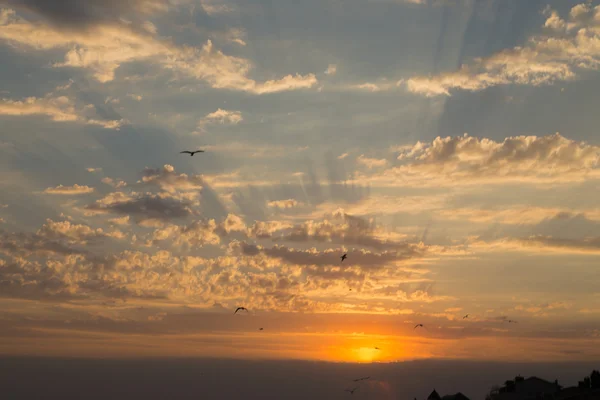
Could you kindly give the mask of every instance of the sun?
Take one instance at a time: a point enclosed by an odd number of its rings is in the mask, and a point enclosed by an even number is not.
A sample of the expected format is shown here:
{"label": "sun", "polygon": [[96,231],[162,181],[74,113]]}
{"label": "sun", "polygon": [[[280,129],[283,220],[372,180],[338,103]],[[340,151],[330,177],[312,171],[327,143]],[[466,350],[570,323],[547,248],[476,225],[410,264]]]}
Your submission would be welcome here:
{"label": "sun", "polygon": [[373,348],[371,347],[363,347],[355,349],[354,348],[354,352],[356,356],[357,361],[362,362],[371,362],[377,359],[380,355],[381,351]]}

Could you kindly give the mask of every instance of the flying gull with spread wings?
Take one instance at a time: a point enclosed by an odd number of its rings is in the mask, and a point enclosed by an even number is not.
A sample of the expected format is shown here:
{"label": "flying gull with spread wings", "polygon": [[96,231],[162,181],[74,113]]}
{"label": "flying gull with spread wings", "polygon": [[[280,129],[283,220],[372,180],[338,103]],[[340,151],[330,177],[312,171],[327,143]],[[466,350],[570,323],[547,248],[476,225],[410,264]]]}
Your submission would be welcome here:
{"label": "flying gull with spread wings", "polygon": [[248,310],[244,307],[237,307],[237,308],[234,313],[235,314],[239,311],[244,311],[248,312]]}
{"label": "flying gull with spread wings", "polygon": [[418,327],[424,327],[424,325],[422,324],[418,324],[412,329],[414,330]]}
{"label": "flying gull with spread wings", "polygon": [[343,262],[347,257],[347,253],[343,254],[340,258],[341,258],[341,262]]}
{"label": "flying gull with spread wings", "polygon": [[181,151],[180,153],[190,154],[190,156],[194,156],[195,153],[202,153],[205,151],[203,150],[198,150],[194,151]]}
{"label": "flying gull with spread wings", "polygon": [[353,395],[356,390],[358,390],[358,387],[352,389],[348,389],[344,390],[346,391]]}

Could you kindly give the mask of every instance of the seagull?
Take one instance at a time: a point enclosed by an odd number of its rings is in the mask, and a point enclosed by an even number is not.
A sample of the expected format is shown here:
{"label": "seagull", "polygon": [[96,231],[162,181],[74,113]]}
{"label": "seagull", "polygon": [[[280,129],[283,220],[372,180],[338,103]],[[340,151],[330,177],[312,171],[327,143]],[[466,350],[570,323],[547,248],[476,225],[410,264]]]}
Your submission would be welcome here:
{"label": "seagull", "polygon": [[340,258],[341,258],[341,262],[343,262],[347,257],[347,253],[343,254]]}
{"label": "seagull", "polygon": [[262,326],[260,329],[259,327],[259,331],[263,331],[263,330]]}
{"label": "seagull", "polygon": [[359,378],[353,380],[354,382],[363,381],[361,380],[366,380],[370,379],[370,376],[367,377]]}
{"label": "seagull", "polygon": [[467,319],[469,316],[469,314],[466,314],[463,318],[463,319]]}
{"label": "seagull", "polygon": [[424,327],[423,324],[418,324],[412,329],[414,330],[418,327]]}
{"label": "seagull", "polygon": [[374,347],[375,350],[381,350],[377,347]]}
{"label": "seagull", "polygon": [[235,310],[234,314],[235,314],[239,311],[242,310],[248,312],[248,310],[244,307],[239,307]]}
{"label": "seagull", "polygon": [[179,153],[183,153],[190,154],[190,156],[192,156],[196,153],[202,153],[205,151],[203,150],[197,150],[195,151],[182,151]]}
{"label": "seagull", "polygon": [[358,387],[351,389],[346,389],[345,391],[349,392],[353,395],[356,390],[358,390]]}
{"label": "seagull", "polygon": [[517,323],[517,321],[512,320],[508,320],[508,323]]}

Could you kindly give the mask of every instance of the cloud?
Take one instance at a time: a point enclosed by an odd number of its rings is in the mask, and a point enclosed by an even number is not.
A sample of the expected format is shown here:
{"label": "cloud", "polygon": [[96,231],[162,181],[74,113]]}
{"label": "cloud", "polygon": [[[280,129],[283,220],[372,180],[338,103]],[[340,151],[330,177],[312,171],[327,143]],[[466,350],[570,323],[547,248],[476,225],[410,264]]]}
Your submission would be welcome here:
{"label": "cloud", "polygon": [[106,129],[113,129],[118,130],[126,122],[123,120],[111,120],[99,119],[94,106],[83,106],[77,105],[72,100],[65,96],[56,96],[51,93],[42,98],[30,97],[18,101],[7,99],[0,100],[0,115],[15,116],[45,115],[57,122],[78,122],[90,125],[95,125],[100,126]]}
{"label": "cloud", "polygon": [[230,28],[223,36],[223,37],[226,41],[237,44],[241,46],[246,46],[247,44],[246,42],[247,34],[245,30],[240,28]]}
{"label": "cloud", "polygon": [[[454,220],[465,220],[477,223],[497,223],[519,225],[526,224],[531,225],[538,224],[544,221],[551,220],[560,216],[565,217],[570,217],[578,215],[573,210],[558,208],[549,208],[530,206],[515,207],[500,209],[486,209],[464,208],[445,209],[437,211],[441,216],[447,219]],[[600,221],[600,213],[595,210],[583,211],[583,215],[590,219]]]}
{"label": "cloud", "polygon": [[64,0],[55,4],[42,0],[18,0],[11,3],[11,5],[37,14],[41,16],[54,25],[63,27],[82,28],[85,26],[94,25],[101,23],[118,21],[126,13],[130,18],[138,15],[147,16],[159,12],[163,12],[168,10],[169,1],[151,0],[86,0],[82,2],[78,0]]}
{"label": "cloud", "polygon": [[128,94],[127,93],[127,97],[128,97],[132,99],[137,101],[141,101],[143,98],[143,96],[142,95]]}
{"label": "cloud", "polygon": [[116,192],[108,195],[92,204],[85,207],[86,211],[93,214],[98,213],[107,213],[122,214],[137,218],[138,222],[146,221],[148,222],[157,221],[157,222],[186,217],[194,215],[195,211],[191,209],[191,205],[189,201],[183,200],[172,196],[165,192],[157,194],[147,193],[134,193],[129,195],[122,192]]}
{"label": "cloud", "polygon": [[469,250],[475,251],[494,252],[499,251],[504,252],[508,251],[538,253],[555,253],[568,254],[589,255],[600,254],[600,237],[590,237],[578,239],[570,239],[541,235],[534,235],[526,238],[505,238],[489,241],[484,241],[477,238],[471,241],[468,245]]}
{"label": "cloud", "polygon": [[236,111],[224,110],[219,107],[216,111],[208,114],[203,118],[199,121],[197,127],[201,132],[205,131],[205,125],[218,124],[224,125],[227,124],[236,125],[240,123],[243,119],[242,115],[240,111]]}
{"label": "cloud", "polygon": [[357,159],[357,163],[358,163],[370,169],[375,168],[381,168],[386,166],[387,164],[387,160],[383,159],[370,158],[363,156],[365,155],[360,155]]}
{"label": "cloud", "polygon": [[222,14],[226,14],[234,12],[237,9],[232,5],[228,4],[224,4],[221,0],[202,0],[200,3],[203,10],[210,16]]}
{"label": "cloud", "polygon": [[68,221],[57,222],[50,219],[47,219],[45,224],[38,230],[37,234],[49,240],[64,240],[70,244],[80,244],[84,245],[91,241],[107,238],[113,236],[113,235],[105,233],[101,228],[93,229],[87,225],[77,224],[73,224]]}
{"label": "cloud", "polygon": [[214,47],[212,41],[208,40],[201,48],[184,46],[178,46],[171,42],[158,38],[155,33],[137,29],[133,26],[123,24],[107,23],[92,24],[83,31],[66,31],[43,22],[30,22],[18,17],[13,10],[5,9],[0,13],[0,40],[6,41],[18,50],[30,50],[46,51],[56,49],[66,51],[63,62],[55,63],[54,67],[68,67],[89,69],[96,80],[106,82],[114,80],[116,71],[121,65],[136,61],[152,62],[165,70],[186,78],[192,78],[208,82],[213,88],[243,91],[255,94],[265,94],[291,90],[310,88],[318,82],[314,74],[302,75],[287,75],[282,78],[259,82],[247,77],[252,65],[247,59],[226,55]]}
{"label": "cloud", "polygon": [[293,199],[288,199],[286,200],[281,200],[271,201],[267,203],[268,207],[282,209],[287,209],[297,207],[300,203],[297,201]]}
{"label": "cloud", "polygon": [[462,65],[458,71],[444,73],[428,77],[421,76],[410,78],[405,82],[407,89],[411,92],[429,96],[450,95],[451,90],[479,91],[492,86],[512,84],[539,86],[567,80],[574,79],[580,70],[597,70],[600,65],[600,6],[592,8],[585,4],[580,4],[572,9],[566,21],[560,18],[555,11],[549,11],[545,26],[550,32],[549,36],[532,37],[525,46],[507,49],[486,58],[477,58],[473,62]]}
{"label": "cloud", "polygon": [[160,169],[156,169],[148,168],[144,169],[142,179],[138,182],[148,185],[158,186],[160,189],[170,193],[174,193],[178,191],[198,191],[202,189],[203,185],[203,180],[199,175],[195,176],[189,176],[185,173],[177,174],[173,166],[166,164]]}
{"label": "cloud", "polygon": [[50,194],[63,195],[75,195],[88,194],[94,192],[95,190],[94,188],[83,185],[76,184],[72,186],[66,186],[60,185],[54,188],[48,188],[44,190],[44,193]]}
{"label": "cloud", "polygon": [[478,138],[467,135],[454,137],[438,137],[429,143],[418,143],[409,149],[402,150],[398,157],[398,165],[389,168],[377,175],[356,174],[356,181],[368,181],[372,184],[390,185],[441,186],[461,184],[466,185],[482,184],[493,185],[509,182],[522,183],[567,183],[578,182],[599,177],[600,147],[568,139],[558,133],[542,137],[532,136],[521,136],[509,137],[500,142],[485,138]]}
{"label": "cloud", "polygon": [[337,71],[337,66],[334,64],[329,64],[327,70],[326,68],[325,74],[330,75],[335,75]]}
{"label": "cloud", "polygon": [[102,171],[102,168],[93,168],[89,167],[91,168],[86,168],[87,171],[91,173],[100,172]]}

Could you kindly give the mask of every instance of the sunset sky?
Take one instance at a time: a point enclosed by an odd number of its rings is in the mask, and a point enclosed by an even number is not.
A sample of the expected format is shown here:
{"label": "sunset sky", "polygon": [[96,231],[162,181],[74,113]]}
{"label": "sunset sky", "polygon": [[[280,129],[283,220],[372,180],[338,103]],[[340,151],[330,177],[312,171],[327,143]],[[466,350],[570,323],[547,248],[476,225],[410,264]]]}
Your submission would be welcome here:
{"label": "sunset sky", "polygon": [[[165,356],[370,362],[431,358],[538,362],[599,360],[600,343],[600,1],[479,0],[0,0],[0,354],[128,358]],[[191,158],[179,151],[205,149]],[[239,305],[250,311],[232,314]]]}

